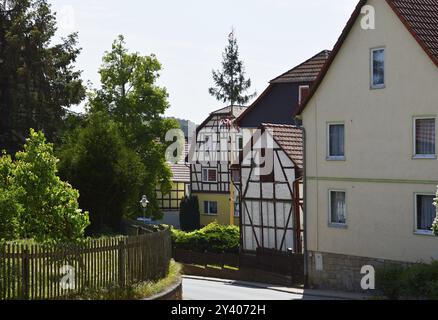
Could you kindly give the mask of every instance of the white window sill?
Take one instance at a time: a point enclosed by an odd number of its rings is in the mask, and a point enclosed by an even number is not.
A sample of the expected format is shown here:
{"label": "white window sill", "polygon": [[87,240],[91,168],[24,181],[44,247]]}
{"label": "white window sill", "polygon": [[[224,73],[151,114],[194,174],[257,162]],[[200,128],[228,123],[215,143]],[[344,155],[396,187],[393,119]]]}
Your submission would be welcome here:
{"label": "white window sill", "polygon": [[437,159],[437,155],[414,155],[413,158],[415,160],[419,160],[424,159],[422,160],[426,159],[435,160]]}
{"label": "white window sill", "polygon": [[330,156],[325,159],[328,161],[346,161],[346,157],[344,156]]}
{"label": "white window sill", "polygon": [[328,227],[332,228],[341,229],[348,229],[348,225],[346,224],[342,224],[330,223],[329,222]]}
{"label": "white window sill", "polygon": [[385,89],[386,87],[386,85],[384,84],[382,85],[373,85],[369,88],[372,90],[374,90]]}
{"label": "white window sill", "polygon": [[434,233],[431,231],[422,230],[418,230],[414,232],[415,235],[424,236],[435,237]]}
{"label": "white window sill", "polygon": [[216,217],[219,215],[217,214],[211,214],[205,213],[201,215],[204,215],[202,216]]}

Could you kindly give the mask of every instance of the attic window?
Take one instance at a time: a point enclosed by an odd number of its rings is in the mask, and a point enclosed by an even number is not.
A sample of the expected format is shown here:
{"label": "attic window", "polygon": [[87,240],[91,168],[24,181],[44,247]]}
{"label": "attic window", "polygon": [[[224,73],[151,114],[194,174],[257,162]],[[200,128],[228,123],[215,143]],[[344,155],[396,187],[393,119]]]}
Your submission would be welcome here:
{"label": "attic window", "polygon": [[299,104],[301,105],[302,102],[306,99],[310,92],[310,86],[308,85],[302,85],[304,86],[299,86]]}
{"label": "attic window", "polygon": [[381,48],[376,48],[378,49],[372,49],[371,52],[371,88],[374,89],[380,89],[385,87],[385,49]]}

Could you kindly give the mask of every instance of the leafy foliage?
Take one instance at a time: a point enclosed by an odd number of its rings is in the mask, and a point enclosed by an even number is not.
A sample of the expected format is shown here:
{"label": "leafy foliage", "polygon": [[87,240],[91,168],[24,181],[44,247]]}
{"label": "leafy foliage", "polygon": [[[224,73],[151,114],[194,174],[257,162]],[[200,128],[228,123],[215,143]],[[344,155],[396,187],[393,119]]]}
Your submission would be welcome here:
{"label": "leafy foliage", "polygon": [[21,148],[30,128],[44,130],[47,138],[53,141],[62,123],[67,108],[81,102],[85,96],[85,90],[80,78],[81,72],[74,69],[73,65],[80,52],[77,46],[77,34],[71,34],[58,44],[52,44],[56,29],[56,18],[49,5],[47,0],[2,0],[0,4],[0,88],[0,145],[11,152],[15,152]]}
{"label": "leafy foliage", "polygon": [[378,289],[387,297],[394,300],[403,298],[406,299],[438,299],[438,261],[435,261],[430,264],[419,263],[408,267],[395,264],[387,265],[377,270],[376,284]]}
{"label": "leafy foliage", "polygon": [[[154,55],[142,56],[137,53],[129,53],[122,35],[113,44],[111,51],[105,54],[100,71],[102,88],[92,93],[90,99],[90,112],[104,112],[117,124],[126,142],[127,147],[135,151],[140,157],[145,169],[141,191],[137,195],[138,200],[142,194],[146,194],[150,202],[147,211],[147,215],[159,220],[162,216],[156,194],[157,185],[161,189],[163,194],[167,194],[171,189],[171,172],[165,158],[166,150],[170,143],[165,141],[166,132],[171,129],[175,129],[179,127],[178,123],[173,119],[166,119],[162,116],[169,105],[167,100],[168,96],[166,89],[156,85],[162,66]],[[127,211],[132,216],[138,215],[137,200]]]}
{"label": "leafy foliage", "polygon": [[249,100],[256,96],[256,93],[247,95],[245,94],[251,86],[251,80],[245,78],[245,71],[243,61],[239,60],[239,50],[236,37],[233,30],[228,39],[228,45],[223,53],[222,70],[212,71],[215,87],[209,88],[209,93],[216,98],[216,99],[225,103],[228,102],[232,105],[236,104],[243,105],[249,102]]}
{"label": "leafy foliage", "polygon": [[58,160],[54,155],[52,145],[47,143],[44,134],[31,129],[23,151],[17,153],[15,163],[5,153],[0,160],[0,219],[6,223],[4,227],[0,227],[0,238],[8,239],[21,238],[31,238],[41,241],[67,241],[76,240],[82,237],[85,229],[89,223],[88,218],[88,213],[79,209],[78,203],[79,193],[67,183],[60,180],[57,174],[57,164]]}
{"label": "leafy foliage", "polygon": [[142,160],[138,154],[127,146],[118,126],[109,116],[102,112],[96,112],[89,116],[84,127],[79,127],[71,133],[66,142],[59,151],[61,161],[59,165],[61,174],[65,178],[81,191],[80,203],[82,208],[90,211],[91,224],[88,230],[90,233],[113,232],[119,231],[122,216],[132,204],[138,204],[137,197],[140,192],[143,182],[145,170]]}
{"label": "leafy foliage", "polygon": [[238,226],[223,226],[216,223],[212,223],[204,228],[190,233],[185,232],[173,229],[172,232],[172,238],[174,246],[179,249],[190,250],[203,253],[207,251],[214,253],[239,253],[240,233]]}
{"label": "leafy foliage", "polygon": [[200,213],[199,206],[198,197],[194,196],[184,197],[180,204],[180,226],[183,231],[192,231],[196,230],[200,228]]}

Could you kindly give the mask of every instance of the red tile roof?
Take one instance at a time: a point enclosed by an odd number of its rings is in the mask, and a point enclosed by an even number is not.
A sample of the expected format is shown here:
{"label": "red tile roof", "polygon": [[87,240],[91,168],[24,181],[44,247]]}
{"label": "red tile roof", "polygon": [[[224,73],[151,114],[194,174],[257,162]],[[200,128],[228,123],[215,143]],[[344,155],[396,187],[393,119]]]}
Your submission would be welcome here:
{"label": "red tile roof", "polygon": [[437,65],[438,66],[438,0],[387,0],[388,3],[420,44],[423,48]]}
{"label": "red tile roof", "polygon": [[[438,0],[385,0],[409,31],[430,58],[434,64],[438,67]],[[361,12],[362,7],[367,4],[368,0],[360,0],[357,6],[332,51],[327,62],[322,69],[313,86],[310,93],[300,106],[295,112],[294,116],[301,114],[319,87],[348,35],[355,23]]]}
{"label": "red tile roof", "polygon": [[285,152],[295,164],[298,168],[303,169],[303,135],[302,128],[297,127],[288,125],[266,124],[262,124],[262,128],[270,130],[273,134],[273,138],[277,143]]}
{"label": "red tile roof", "polygon": [[283,74],[276,78],[270,81],[270,83],[288,83],[313,82],[317,77],[328,58],[330,54],[330,51],[324,50],[306,61]]}

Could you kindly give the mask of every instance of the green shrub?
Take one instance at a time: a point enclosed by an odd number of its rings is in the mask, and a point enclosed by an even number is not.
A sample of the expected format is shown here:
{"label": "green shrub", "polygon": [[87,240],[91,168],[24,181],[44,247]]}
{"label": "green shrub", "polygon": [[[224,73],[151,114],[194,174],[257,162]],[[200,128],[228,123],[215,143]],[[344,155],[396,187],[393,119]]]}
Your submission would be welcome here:
{"label": "green shrub", "polygon": [[235,226],[223,226],[216,223],[212,223],[204,228],[190,233],[185,232],[173,229],[172,232],[172,238],[174,247],[179,249],[190,250],[198,252],[206,252],[206,251],[214,253],[238,253],[239,250],[240,236],[239,228]]}
{"label": "green shrub", "polygon": [[438,299],[438,260],[430,264],[420,263],[407,267],[393,264],[384,266],[383,268],[377,270],[377,289],[381,290],[384,295],[390,299],[394,300],[403,298],[410,299]]}

